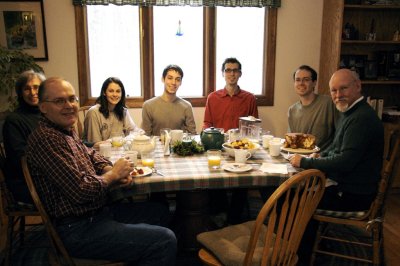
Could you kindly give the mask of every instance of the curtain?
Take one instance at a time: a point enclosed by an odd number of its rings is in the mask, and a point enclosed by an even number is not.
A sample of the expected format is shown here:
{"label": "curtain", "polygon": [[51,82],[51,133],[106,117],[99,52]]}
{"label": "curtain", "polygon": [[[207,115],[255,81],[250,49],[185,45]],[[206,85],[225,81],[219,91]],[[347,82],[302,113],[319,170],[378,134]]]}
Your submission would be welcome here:
{"label": "curtain", "polygon": [[276,8],[281,6],[281,0],[72,0],[73,5],[106,5],[110,4],[119,5],[127,5],[150,6],[187,6],[185,5],[194,6],[205,6],[212,7],[216,6],[233,7],[271,7]]}

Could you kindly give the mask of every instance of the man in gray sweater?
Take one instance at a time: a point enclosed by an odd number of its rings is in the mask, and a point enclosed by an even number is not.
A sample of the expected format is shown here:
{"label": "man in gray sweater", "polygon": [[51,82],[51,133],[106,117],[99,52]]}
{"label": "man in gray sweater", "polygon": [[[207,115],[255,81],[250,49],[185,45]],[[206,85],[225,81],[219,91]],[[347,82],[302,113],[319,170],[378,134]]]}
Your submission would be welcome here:
{"label": "man in gray sweater", "polygon": [[[347,69],[340,69],[333,74],[329,83],[331,96],[337,108],[343,115],[335,135],[332,145],[325,151],[320,154],[313,154],[307,158],[300,155],[295,155],[290,158],[290,163],[295,167],[300,167],[304,169],[315,168],[324,172],[329,179],[324,195],[317,208],[340,211],[357,211],[369,209],[376,195],[382,164],[384,141],[383,125],[375,112],[369,105],[361,93],[361,81],[356,73]],[[304,235],[299,251],[299,260],[305,261],[302,255],[309,256],[317,225],[311,221]]]}
{"label": "man in gray sweater", "polygon": [[294,89],[300,100],[298,101],[288,108],[288,132],[299,133],[306,133],[314,135],[316,138],[316,143],[322,152],[329,147],[332,142],[338,121],[340,117],[340,112],[336,109],[334,104],[329,96],[316,94],[315,89],[317,82],[317,73],[314,69],[307,65],[302,65],[293,73],[294,85]]}

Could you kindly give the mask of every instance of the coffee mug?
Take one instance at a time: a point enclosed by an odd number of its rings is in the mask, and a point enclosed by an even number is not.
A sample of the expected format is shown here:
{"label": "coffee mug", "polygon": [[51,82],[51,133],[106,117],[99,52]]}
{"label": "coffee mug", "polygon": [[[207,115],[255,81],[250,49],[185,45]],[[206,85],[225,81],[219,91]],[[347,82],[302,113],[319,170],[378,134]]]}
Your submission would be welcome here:
{"label": "coffee mug", "polygon": [[264,135],[263,134],[262,139],[263,148],[269,148],[269,144],[270,140],[272,140],[274,138],[273,135]]}
{"label": "coffee mug", "polygon": [[182,141],[183,137],[183,130],[178,130],[174,129],[176,130],[171,130],[170,134],[171,138],[171,143],[173,144],[177,141]]}
{"label": "coffee mug", "polygon": [[234,150],[235,158],[235,163],[246,163],[247,159],[249,159],[251,157],[251,153],[244,149],[236,149]]}
{"label": "coffee mug", "polygon": [[271,156],[275,157],[280,155],[280,154],[282,143],[280,138],[279,140],[274,138],[274,139],[269,142],[269,152]]}

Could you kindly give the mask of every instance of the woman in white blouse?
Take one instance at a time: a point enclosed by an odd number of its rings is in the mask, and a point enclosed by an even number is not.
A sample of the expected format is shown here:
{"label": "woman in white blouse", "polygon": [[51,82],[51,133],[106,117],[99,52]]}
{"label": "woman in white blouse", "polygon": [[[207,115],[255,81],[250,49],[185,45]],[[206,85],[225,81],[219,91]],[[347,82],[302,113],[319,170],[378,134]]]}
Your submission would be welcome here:
{"label": "woman in white blouse", "polygon": [[83,138],[86,143],[96,143],[107,140],[115,136],[127,135],[132,131],[137,132],[142,131],[134,122],[125,104],[125,89],[123,84],[119,78],[113,77],[109,77],[104,82],[102,86],[100,96],[96,99],[96,104],[88,110],[84,122],[84,131]]}

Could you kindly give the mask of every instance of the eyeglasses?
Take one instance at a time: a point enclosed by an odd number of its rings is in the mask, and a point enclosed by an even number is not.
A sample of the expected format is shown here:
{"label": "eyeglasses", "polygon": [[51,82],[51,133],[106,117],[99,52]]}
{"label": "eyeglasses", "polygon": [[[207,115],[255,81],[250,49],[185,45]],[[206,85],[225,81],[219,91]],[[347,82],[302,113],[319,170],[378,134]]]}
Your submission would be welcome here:
{"label": "eyeglasses", "polygon": [[302,82],[307,83],[313,80],[312,79],[311,77],[307,77],[303,78],[302,79],[300,78],[296,78],[295,81],[297,83],[301,83]]}
{"label": "eyeglasses", "polygon": [[239,69],[231,69],[227,68],[229,69],[224,69],[224,72],[227,73],[232,73],[236,74],[242,71]]}
{"label": "eyeglasses", "polygon": [[48,102],[53,103],[59,107],[64,107],[67,102],[71,104],[76,104],[79,100],[77,96],[71,96],[67,98],[57,98],[53,100],[45,100],[42,102]]}

